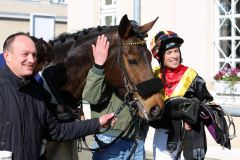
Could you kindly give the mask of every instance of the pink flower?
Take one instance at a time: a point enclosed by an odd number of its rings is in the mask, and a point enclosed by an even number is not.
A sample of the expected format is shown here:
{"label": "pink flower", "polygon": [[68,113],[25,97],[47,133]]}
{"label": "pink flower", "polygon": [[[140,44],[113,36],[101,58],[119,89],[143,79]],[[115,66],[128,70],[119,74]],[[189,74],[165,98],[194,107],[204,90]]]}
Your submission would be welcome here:
{"label": "pink flower", "polygon": [[225,67],[217,73],[214,77],[215,80],[232,81],[240,81],[240,68],[232,68],[228,66],[226,67]]}

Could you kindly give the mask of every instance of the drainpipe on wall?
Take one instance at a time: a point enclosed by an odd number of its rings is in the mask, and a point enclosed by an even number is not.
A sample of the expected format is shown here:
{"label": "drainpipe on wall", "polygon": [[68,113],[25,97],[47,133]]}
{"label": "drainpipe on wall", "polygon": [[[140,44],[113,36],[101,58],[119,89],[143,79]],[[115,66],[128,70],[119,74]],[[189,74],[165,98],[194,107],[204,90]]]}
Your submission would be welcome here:
{"label": "drainpipe on wall", "polygon": [[141,15],[141,0],[133,0],[133,11],[134,11],[133,15],[133,19],[139,23],[140,24],[141,24],[141,20],[140,22],[141,18],[140,19]]}

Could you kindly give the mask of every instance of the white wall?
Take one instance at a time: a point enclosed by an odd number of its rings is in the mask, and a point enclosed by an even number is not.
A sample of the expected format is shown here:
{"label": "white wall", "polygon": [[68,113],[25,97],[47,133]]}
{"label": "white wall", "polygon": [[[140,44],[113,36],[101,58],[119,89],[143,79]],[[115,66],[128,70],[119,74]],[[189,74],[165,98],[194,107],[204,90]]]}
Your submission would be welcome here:
{"label": "white wall", "polygon": [[118,0],[117,3],[117,23],[118,25],[122,17],[123,17],[126,13],[129,19],[133,19],[133,0]]}
{"label": "white wall", "polygon": [[[214,68],[213,61],[213,55],[214,57],[213,48],[213,44],[214,28],[213,23],[214,19],[213,10],[215,6],[213,1],[206,0],[196,1],[186,0],[182,0],[181,3],[177,1],[178,11],[179,9],[179,14],[177,14],[177,27],[179,31],[183,37],[185,41],[184,45],[182,49],[184,61],[184,63],[194,68],[198,71],[199,75],[203,77],[207,82],[213,81]],[[190,5],[186,10],[186,4]]]}
{"label": "white wall", "polygon": [[100,1],[98,0],[69,0],[68,7],[68,32],[75,32],[81,30],[85,28],[95,27],[100,24],[100,9],[99,11],[100,5]]}
{"label": "white wall", "polygon": [[152,38],[156,34],[161,30],[171,30],[177,32],[179,36],[183,38],[185,42],[184,43],[181,48],[184,64],[194,68],[199,74],[201,76],[209,83],[213,81],[212,77],[214,73],[213,46],[213,38],[214,28],[213,24],[214,18],[214,9],[215,5],[212,0],[180,0],[182,1],[174,0],[156,0],[142,0],[141,3],[142,6],[141,11],[142,18],[141,22],[144,23],[152,20],[157,17],[160,17],[153,28],[149,33],[148,43]]}

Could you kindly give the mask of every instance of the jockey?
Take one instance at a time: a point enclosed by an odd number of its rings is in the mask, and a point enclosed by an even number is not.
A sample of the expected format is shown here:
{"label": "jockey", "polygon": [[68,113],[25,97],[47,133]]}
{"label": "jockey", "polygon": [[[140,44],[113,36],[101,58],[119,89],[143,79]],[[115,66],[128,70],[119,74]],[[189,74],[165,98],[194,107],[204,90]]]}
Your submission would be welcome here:
{"label": "jockey", "polygon": [[[151,43],[151,49],[153,56],[157,59],[159,63],[159,67],[154,69],[154,74],[162,80],[164,84],[164,90],[162,91],[162,95],[166,101],[174,97],[184,97],[192,99],[196,99],[201,102],[209,102],[213,100],[213,98],[208,91],[206,87],[205,82],[197,73],[194,69],[188,67],[181,64],[182,60],[182,56],[180,50],[181,45],[183,44],[184,40],[175,33],[171,31],[160,31],[153,39]],[[205,154],[207,149],[206,142],[206,138],[203,123],[196,119],[193,121],[189,121],[182,119],[183,116],[178,112],[171,112],[171,114],[168,114],[167,110],[174,106],[168,106],[164,114],[164,118],[159,121],[150,123],[153,127],[157,128],[155,131],[154,139],[153,143],[154,157],[155,160],[159,159],[170,160],[175,159],[178,155],[178,150],[183,150],[183,155],[185,159],[189,160],[194,159],[196,154],[200,159],[204,159]],[[183,122],[183,127],[186,131],[185,138],[183,145],[180,143],[181,135],[185,132],[181,129],[182,127],[182,120]],[[197,114],[198,109],[199,105],[194,105],[195,109],[193,114]],[[195,116],[196,118],[199,116]]]}

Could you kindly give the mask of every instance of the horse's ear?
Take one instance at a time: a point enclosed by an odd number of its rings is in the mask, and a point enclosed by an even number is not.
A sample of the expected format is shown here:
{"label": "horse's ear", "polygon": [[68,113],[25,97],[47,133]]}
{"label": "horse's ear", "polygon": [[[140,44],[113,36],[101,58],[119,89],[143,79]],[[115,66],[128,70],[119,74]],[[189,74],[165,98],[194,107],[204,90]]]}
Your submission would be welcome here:
{"label": "horse's ear", "polygon": [[153,26],[158,19],[158,16],[156,19],[151,22],[148,23],[139,27],[140,34],[141,32],[143,34],[148,32]]}
{"label": "horse's ear", "polygon": [[119,34],[121,38],[126,39],[128,36],[131,30],[131,24],[126,14],[122,17],[122,18],[119,25],[118,30]]}

